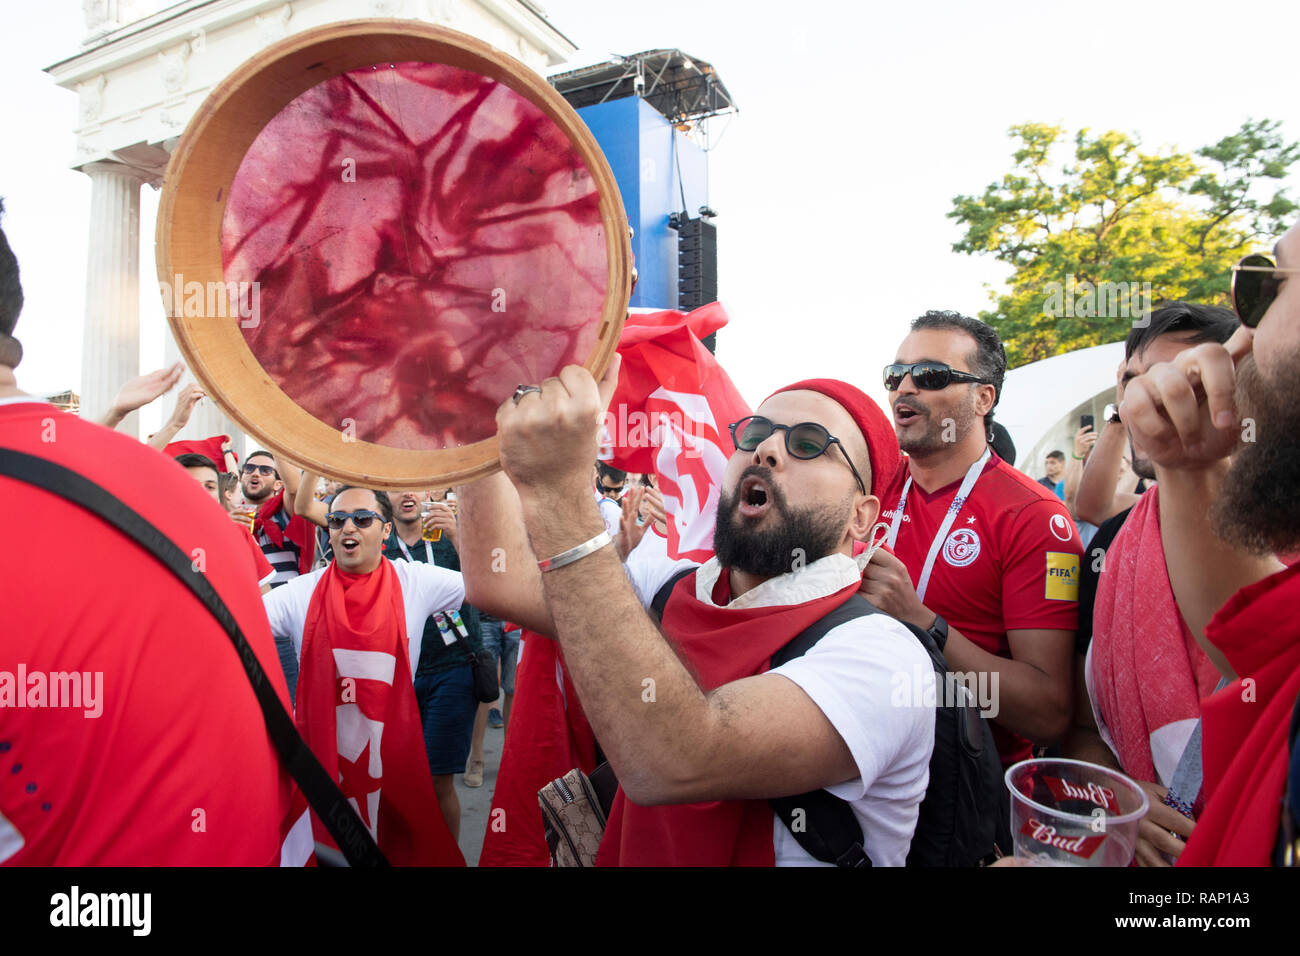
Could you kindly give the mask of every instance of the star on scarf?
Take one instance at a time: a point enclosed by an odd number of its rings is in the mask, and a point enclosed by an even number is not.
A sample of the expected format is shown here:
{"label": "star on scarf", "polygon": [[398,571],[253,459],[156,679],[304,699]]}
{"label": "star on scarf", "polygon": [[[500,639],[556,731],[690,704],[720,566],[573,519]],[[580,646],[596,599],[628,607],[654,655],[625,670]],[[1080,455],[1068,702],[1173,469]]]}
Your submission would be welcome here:
{"label": "star on scarf", "polygon": [[367,827],[371,828],[372,824],[369,818],[368,805],[365,798],[371,793],[379,789],[383,779],[371,777],[368,772],[370,743],[368,742],[355,761],[349,761],[340,754],[338,760],[340,779],[340,788],[345,795],[354,799],[359,814]]}

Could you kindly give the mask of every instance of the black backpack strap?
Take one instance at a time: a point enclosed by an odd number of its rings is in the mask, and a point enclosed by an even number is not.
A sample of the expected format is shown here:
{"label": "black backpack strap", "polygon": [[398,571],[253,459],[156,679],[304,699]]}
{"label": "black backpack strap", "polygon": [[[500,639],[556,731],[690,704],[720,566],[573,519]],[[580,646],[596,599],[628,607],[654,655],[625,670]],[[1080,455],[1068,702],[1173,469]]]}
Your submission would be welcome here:
{"label": "black backpack strap", "polygon": [[[872,863],[863,846],[864,836],[861,826],[848,802],[820,789],[809,793],[769,800],[773,810],[802,848],[815,859],[848,868],[870,867]],[[877,609],[860,594],[855,593],[850,599],[808,627],[774,654],[770,664],[774,668],[803,655],[834,628],[855,619],[877,613]]]}
{"label": "black backpack strap", "polygon": [[804,655],[829,632],[833,629],[852,620],[880,612],[868,600],[859,593],[855,593],[849,600],[815,622],[797,635],[771,657],[771,667],[775,668]]}
{"label": "black backpack strap", "polygon": [[695,572],[696,568],[692,567],[678,571],[657,591],[649,609],[651,615],[657,623],[661,622],[666,605],[676,584],[682,579]]}
{"label": "black backpack strap", "polygon": [[268,733],[284,764],[351,866],[385,866],[389,865],[365,825],[299,734],[234,617],[204,573],[195,570],[189,557],[155,526],[101,486],[78,473],[53,462],[15,450],[0,448],[0,474],[33,485],[82,507],[111,525],[155,558],[197,598],[226,632],[241,662],[263,714]]}

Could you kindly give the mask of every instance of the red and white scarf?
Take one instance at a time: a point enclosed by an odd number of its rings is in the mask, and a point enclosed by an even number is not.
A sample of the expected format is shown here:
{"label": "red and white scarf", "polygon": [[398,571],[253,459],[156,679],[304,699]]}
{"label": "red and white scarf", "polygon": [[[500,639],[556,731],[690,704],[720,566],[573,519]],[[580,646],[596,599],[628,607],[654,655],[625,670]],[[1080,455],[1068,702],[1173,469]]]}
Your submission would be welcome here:
{"label": "red and white scarf", "polygon": [[1108,551],[1095,598],[1090,677],[1092,691],[1123,771],[1135,779],[1169,785],[1184,749],[1201,716],[1201,699],[1212,693],[1221,676],[1185,625],[1173,595],[1160,536],[1158,488],[1151,488],[1136,503]]}
{"label": "red and white scarf", "polygon": [[[464,865],[464,859],[444,821],[433,789],[412,682],[400,579],[391,561],[381,559],[378,569],[366,575],[351,575],[330,564],[314,589],[305,621],[295,719],[302,736],[360,815],[388,860],[395,865]],[[313,838],[333,847],[333,840],[313,812]]]}

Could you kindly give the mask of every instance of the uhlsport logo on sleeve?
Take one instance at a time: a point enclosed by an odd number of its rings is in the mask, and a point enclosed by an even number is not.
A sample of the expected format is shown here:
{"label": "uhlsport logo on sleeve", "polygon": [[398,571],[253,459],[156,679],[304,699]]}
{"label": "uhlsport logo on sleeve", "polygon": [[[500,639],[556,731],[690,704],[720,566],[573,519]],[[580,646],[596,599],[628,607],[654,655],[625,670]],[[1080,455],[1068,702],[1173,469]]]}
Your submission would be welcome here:
{"label": "uhlsport logo on sleeve", "polygon": [[1072,553],[1046,552],[1046,562],[1045,595],[1046,599],[1077,601],[1079,581],[1079,556]]}

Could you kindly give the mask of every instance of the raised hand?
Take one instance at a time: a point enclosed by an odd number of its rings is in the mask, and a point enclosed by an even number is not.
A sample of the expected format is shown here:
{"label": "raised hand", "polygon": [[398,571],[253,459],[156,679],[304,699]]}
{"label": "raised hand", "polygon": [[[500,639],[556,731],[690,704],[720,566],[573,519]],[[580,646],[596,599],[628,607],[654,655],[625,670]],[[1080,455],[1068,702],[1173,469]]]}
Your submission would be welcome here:
{"label": "raised hand", "polygon": [[197,403],[207,396],[202,387],[197,383],[191,383],[178,393],[175,406],[168,424],[174,426],[177,432],[187,424]]}
{"label": "raised hand", "polygon": [[1135,440],[1156,465],[1169,469],[1202,470],[1222,460],[1233,451],[1241,439],[1234,393],[1236,363],[1251,351],[1254,331],[1243,326],[1224,344],[1208,342],[1179,353],[1172,362],[1155,364],[1144,374],[1133,379],[1126,385],[1120,414]]}
{"label": "raised hand", "polygon": [[621,512],[617,542],[617,549],[622,560],[626,560],[631,551],[637,547],[647,530],[648,523],[639,523],[638,519],[644,494],[647,489],[639,486],[631,489],[621,502]]}
{"label": "raised hand", "polygon": [[502,468],[518,490],[522,501],[555,495],[577,499],[588,491],[592,466],[597,457],[602,419],[617,382],[620,359],[616,356],[599,384],[586,369],[577,365],[566,366],[558,377],[548,378],[540,384],[541,391],[524,394],[517,403],[512,398],[503,403],[497,413],[498,437]]}
{"label": "raised hand", "polygon": [[185,372],[184,363],[178,362],[169,368],[162,369],[130,379],[121,387],[110,408],[99,421],[107,427],[114,427],[131,412],[155,400],[175,386]]}

